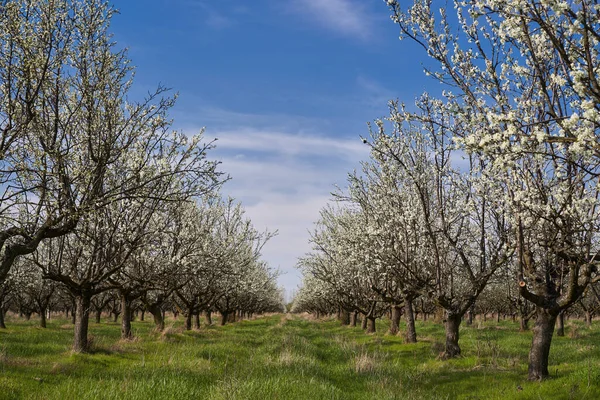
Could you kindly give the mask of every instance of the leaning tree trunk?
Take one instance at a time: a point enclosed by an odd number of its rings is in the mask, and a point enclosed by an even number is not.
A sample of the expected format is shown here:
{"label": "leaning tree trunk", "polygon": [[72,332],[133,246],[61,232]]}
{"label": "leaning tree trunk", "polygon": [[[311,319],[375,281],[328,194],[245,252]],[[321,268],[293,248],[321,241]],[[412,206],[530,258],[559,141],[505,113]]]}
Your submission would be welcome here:
{"label": "leaning tree trunk", "polygon": [[461,352],[459,345],[459,329],[462,318],[461,314],[448,313],[445,323],[445,335],[446,337],[445,350],[443,354],[443,359],[453,358],[459,356]]}
{"label": "leaning tree trunk", "polygon": [[74,341],[73,350],[76,352],[86,352],[88,349],[88,330],[91,295],[86,292],[79,294],[75,297],[75,312],[73,315],[75,316],[74,337]]}
{"label": "leaning tree trunk", "polygon": [[549,355],[552,338],[554,332],[557,315],[546,309],[538,307],[536,315],[536,321],[533,330],[533,338],[529,356],[528,379],[534,381],[542,380],[549,377],[548,367],[549,361]]}
{"label": "leaning tree trunk", "polygon": [[404,312],[405,310],[406,328],[405,339],[407,343],[415,343],[417,342],[414,313],[413,306],[413,301],[407,299],[405,302]]}
{"label": "leaning tree trunk", "polygon": [[392,335],[396,335],[400,332],[399,325],[401,317],[401,307],[398,305],[393,305],[391,309],[391,316],[389,334]]}
{"label": "leaning tree trunk", "polygon": [[131,302],[130,298],[125,294],[121,294],[121,313],[122,317],[121,326],[121,338],[127,340],[133,337],[131,330],[131,319],[132,315]]}
{"label": "leaning tree trunk", "polygon": [[560,312],[557,318],[556,325],[556,335],[560,337],[564,337],[565,336],[564,325],[564,312]]}
{"label": "leaning tree trunk", "polygon": [[376,318],[374,317],[367,317],[367,322],[368,320],[366,333],[375,333],[376,331],[376,326],[375,321],[376,323]]}

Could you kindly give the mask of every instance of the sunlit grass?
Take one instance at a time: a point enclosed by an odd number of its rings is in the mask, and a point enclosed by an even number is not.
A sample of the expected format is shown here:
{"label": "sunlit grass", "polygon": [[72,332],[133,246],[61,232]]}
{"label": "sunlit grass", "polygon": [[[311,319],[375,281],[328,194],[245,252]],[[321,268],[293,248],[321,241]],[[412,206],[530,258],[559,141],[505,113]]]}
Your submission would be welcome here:
{"label": "sunlit grass", "polygon": [[133,326],[136,340],[121,341],[119,324],[111,322],[89,325],[94,347],[89,355],[71,353],[72,325],[65,319],[51,319],[47,329],[37,328],[36,321],[8,320],[8,329],[0,332],[0,399],[146,399],[150,398],[261,399],[437,399],[454,398],[477,399],[600,398],[600,353],[596,345],[600,338],[600,329],[587,329],[576,321],[569,321],[566,337],[555,337],[551,353],[551,379],[542,383],[527,383],[527,354],[532,334],[517,332],[517,325],[510,321],[492,322],[461,328],[462,358],[443,362],[438,356],[443,339],[443,327],[430,322],[417,324],[419,343],[405,344],[402,337],[386,335],[386,321],[378,321],[378,333],[366,336],[359,328],[341,327],[337,321],[312,321],[296,317],[275,315],[225,326],[204,326],[198,331],[185,332],[181,327],[183,321],[168,320],[166,332],[154,333],[152,323],[136,321]]}

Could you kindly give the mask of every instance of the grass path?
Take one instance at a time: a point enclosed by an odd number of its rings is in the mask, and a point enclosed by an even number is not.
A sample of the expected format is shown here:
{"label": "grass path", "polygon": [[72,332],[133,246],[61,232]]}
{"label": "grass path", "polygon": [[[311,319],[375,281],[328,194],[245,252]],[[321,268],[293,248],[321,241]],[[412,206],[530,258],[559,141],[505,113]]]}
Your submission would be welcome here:
{"label": "grass path", "polygon": [[358,328],[341,327],[336,321],[317,322],[295,316],[274,315],[230,325],[203,327],[200,331],[183,332],[180,321],[172,322],[163,334],[154,333],[150,322],[133,322],[137,340],[124,342],[119,339],[119,325],[114,323],[90,324],[95,350],[90,354],[74,354],[69,351],[73,328],[66,320],[52,319],[47,330],[36,327],[34,322],[8,320],[9,329],[0,332],[0,398],[15,399],[201,399],[441,399],[449,398],[482,399],[593,399],[600,398],[600,353],[596,345],[600,338],[600,330],[579,328],[579,339],[555,338],[551,353],[551,370],[555,378],[541,384],[525,382],[530,333],[517,333],[513,324],[508,322],[460,330],[464,357],[456,360],[441,361],[436,358],[444,334],[438,325],[420,323],[417,327],[420,343],[403,345],[402,338],[385,335],[386,324],[380,322],[378,334],[366,335]]}

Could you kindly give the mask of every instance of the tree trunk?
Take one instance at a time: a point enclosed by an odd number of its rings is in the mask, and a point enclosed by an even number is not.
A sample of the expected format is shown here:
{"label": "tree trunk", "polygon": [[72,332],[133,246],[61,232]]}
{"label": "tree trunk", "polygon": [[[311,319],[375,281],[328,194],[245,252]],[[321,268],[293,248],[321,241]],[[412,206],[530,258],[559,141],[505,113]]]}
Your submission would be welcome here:
{"label": "tree trunk", "polygon": [[399,332],[399,325],[401,317],[401,307],[397,305],[393,305],[391,308],[392,315],[391,316],[389,332],[390,335],[397,335]]}
{"label": "tree trunk", "polygon": [[365,314],[362,314],[361,317],[362,318],[361,323],[361,328],[364,330],[368,329],[367,328],[367,318]]}
{"label": "tree trunk", "polygon": [[356,327],[357,323],[358,316],[358,312],[356,311],[355,311],[350,314],[350,324],[352,327]]}
{"label": "tree trunk", "polygon": [[524,332],[528,330],[529,328],[528,324],[529,320],[527,319],[522,315],[520,317],[520,328],[519,330],[520,332]]}
{"label": "tree trunk", "polygon": [[0,329],[6,329],[5,320],[5,316],[4,307],[0,306]]}
{"label": "tree trunk", "polygon": [[132,316],[131,301],[126,294],[121,294],[121,312],[122,318],[121,316],[122,321],[121,326],[121,338],[127,340],[133,337],[131,330],[131,318]]}
{"label": "tree trunk", "polygon": [[102,309],[96,309],[95,320],[97,324],[101,323],[101,319]]}
{"label": "tree trunk", "polygon": [[342,309],[339,314],[339,319],[342,325],[346,326],[350,324],[350,313],[347,311],[343,309]]}
{"label": "tree trunk", "polygon": [[592,315],[590,311],[589,310],[585,312],[585,319],[586,327],[589,328],[591,327],[592,323]]}
{"label": "tree trunk", "polygon": [[161,309],[157,304],[153,304],[148,307],[148,311],[152,314],[155,326],[155,329],[160,332],[164,331],[165,325],[163,315],[163,313]]}
{"label": "tree trunk", "polygon": [[227,323],[228,317],[228,313],[221,313],[221,316],[220,325],[223,326]]}
{"label": "tree trunk", "polygon": [[367,320],[368,321],[367,325],[367,329],[366,333],[375,333],[376,331],[376,323],[375,325],[376,319],[373,317],[368,317]]}
{"label": "tree trunk", "polygon": [[41,328],[45,328],[47,327],[46,320],[46,309],[45,307],[41,307],[39,308],[40,322],[40,326]]}
{"label": "tree trunk", "polygon": [[145,317],[145,313],[146,311],[147,310],[143,309],[141,310],[140,321],[144,321]]}
{"label": "tree trunk", "polygon": [[90,307],[91,295],[86,292],[79,294],[75,297],[75,302],[76,306],[74,316],[75,316],[74,337],[74,341],[73,350],[76,352],[86,352],[88,349],[88,328]]}
{"label": "tree trunk", "polygon": [[212,315],[211,311],[207,311],[205,312],[206,324],[208,325],[212,325]]}
{"label": "tree trunk", "polygon": [[459,356],[461,352],[459,345],[459,329],[462,317],[462,316],[458,314],[448,313],[445,323],[445,333],[446,337],[445,350],[443,354],[443,358],[446,359],[453,358]]}
{"label": "tree trunk", "polygon": [[528,379],[534,381],[543,380],[549,376],[548,367],[549,353],[553,334],[557,317],[545,309],[538,307],[537,312],[535,325],[533,329],[533,338],[529,356]]}
{"label": "tree trunk", "polygon": [[556,325],[556,335],[560,337],[564,337],[565,336],[564,325],[564,313],[562,312],[560,312],[557,318]]}
{"label": "tree trunk", "polygon": [[466,322],[468,326],[471,326],[473,323],[474,311],[475,313],[474,307],[475,305],[473,304],[469,309],[468,314],[468,318]]}
{"label": "tree trunk", "polygon": [[413,308],[413,304],[412,300],[406,300],[404,308],[406,324],[406,329],[405,338],[407,343],[416,343],[417,341],[415,325],[415,321]]}
{"label": "tree trunk", "polygon": [[194,329],[199,330],[200,328],[200,320],[199,316],[200,312],[196,312],[195,314],[194,312],[194,323],[193,325]]}
{"label": "tree trunk", "polygon": [[192,323],[193,313],[192,309],[188,309],[186,315],[185,326],[185,330],[189,331],[190,330],[192,329]]}

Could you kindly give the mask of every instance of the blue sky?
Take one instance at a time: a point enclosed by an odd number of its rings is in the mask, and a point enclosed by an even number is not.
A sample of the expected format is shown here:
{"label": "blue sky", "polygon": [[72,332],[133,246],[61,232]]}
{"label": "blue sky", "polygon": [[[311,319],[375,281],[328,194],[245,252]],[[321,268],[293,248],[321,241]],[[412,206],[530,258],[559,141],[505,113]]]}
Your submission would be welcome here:
{"label": "blue sky", "polygon": [[359,161],[368,158],[368,148],[360,142],[359,135],[368,135],[367,122],[386,115],[388,100],[397,98],[409,104],[426,89],[431,90],[438,85],[422,73],[425,54],[411,42],[398,40],[398,29],[391,21],[384,0],[259,0],[232,2],[217,0],[129,0],[114,2],[121,13],[113,18],[112,29],[119,46],[129,47],[129,55],[137,69],[133,95],[140,96],[162,84],[179,93],[179,99],[172,113],[176,127],[192,134],[206,126],[206,138],[218,138],[217,148],[211,156],[222,161],[222,170],[232,176],[222,192],[241,200],[257,229],[279,230],[279,235],[264,248],[264,259],[283,273],[279,281],[289,294],[300,282],[300,273],[294,269],[297,258],[310,250],[308,234],[336,184],[344,187],[347,173],[359,167]]}

